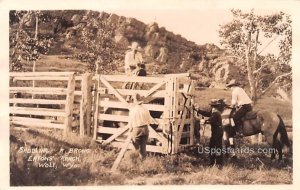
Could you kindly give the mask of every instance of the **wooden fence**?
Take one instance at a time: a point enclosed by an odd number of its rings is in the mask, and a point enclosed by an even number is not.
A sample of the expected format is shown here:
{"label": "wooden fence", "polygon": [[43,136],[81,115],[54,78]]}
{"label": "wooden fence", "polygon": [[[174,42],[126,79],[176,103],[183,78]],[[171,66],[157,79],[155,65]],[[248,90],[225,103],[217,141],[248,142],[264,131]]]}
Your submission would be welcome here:
{"label": "wooden fence", "polygon": [[10,85],[9,89],[10,97],[9,101],[10,107],[10,120],[12,124],[34,127],[42,127],[62,129],[65,135],[72,130],[80,125],[79,120],[75,120],[79,117],[81,107],[82,95],[85,91],[81,86],[83,76],[76,77],[73,72],[39,72],[13,73],[10,73]]}
{"label": "wooden fence", "polygon": [[[75,76],[74,72],[35,72],[33,73],[10,73],[10,86],[9,90],[10,96],[10,120],[12,124],[24,125],[32,127],[45,127],[63,129],[66,136],[70,131],[76,131],[82,136],[93,136],[94,140],[117,147],[122,147],[128,134],[128,129],[127,125],[129,109],[130,105],[127,103],[126,99],[135,93],[139,93],[143,98],[143,104],[150,112],[159,125],[152,125],[149,128],[150,133],[147,151],[165,153],[176,153],[186,146],[194,145],[194,122],[193,115],[189,112],[194,99],[194,83],[187,76],[187,74],[169,75],[157,77],[141,77],[118,75],[98,75],[84,74],[79,76]],[[128,148],[134,148],[131,144]]]}

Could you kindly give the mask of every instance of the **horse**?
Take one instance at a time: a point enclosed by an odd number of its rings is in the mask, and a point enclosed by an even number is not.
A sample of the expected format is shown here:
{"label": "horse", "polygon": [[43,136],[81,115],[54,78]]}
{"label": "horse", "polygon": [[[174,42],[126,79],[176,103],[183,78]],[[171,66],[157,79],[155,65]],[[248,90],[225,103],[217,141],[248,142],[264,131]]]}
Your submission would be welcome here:
{"label": "horse", "polygon": [[[236,138],[236,131],[240,132],[243,135],[240,137],[252,136],[261,133],[265,136],[267,143],[272,146],[272,148],[278,152],[279,160],[282,160],[282,150],[284,145],[290,148],[290,141],[289,141],[285,125],[280,115],[276,114],[276,113],[265,110],[252,111],[247,113],[242,119],[244,125],[239,126],[235,129],[231,126],[230,117],[236,110],[225,104],[224,105],[224,109],[222,113],[229,113],[229,118],[227,114],[222,114],[225,115],[224,122],[227,118],[227,123],[223,123],[223,127],[224,133],[223,139],[225,142],[226,146],[228,146],[229,140],[231,138]],[[276,158],[275,151],[272,151],[271,156],[272,160]]]}

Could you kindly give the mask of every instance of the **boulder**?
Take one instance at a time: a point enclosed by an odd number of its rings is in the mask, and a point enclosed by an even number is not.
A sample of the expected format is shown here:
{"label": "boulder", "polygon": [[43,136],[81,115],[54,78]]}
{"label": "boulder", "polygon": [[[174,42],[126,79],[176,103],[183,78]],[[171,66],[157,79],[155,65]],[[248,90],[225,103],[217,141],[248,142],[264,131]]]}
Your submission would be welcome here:
{"label": "boulder", "polygon": [[75,35],[76,37],[76,32],[77,30],[73,28],[69,28],[71,29],[67,29],[66,35],[66,39],[70,39],[74,37]]}
{"label": "boulder", "polygon": [[98,14],[98,19],[100,20],[104,20],[108,18],[109,16],[109,14],[105,12],[100,12],[99,16]]}
{"label": "boulder", "polygon": [[215,81],[218,82],[226,82],[227,78],[228,80],[229,68],[229,64],[225,63],[227,64],[222,63],[218,63],[213,69],[213,71],[215,74]]}
{"label": "boulder", "polygon": [[115,14],[112,13],[112,15],[111,13],[107,20],[107,23],[112,26],[117,26],[119,22],[119,16]]}
{"label": "boulder", "polygon": [[202,72],[206,72],[208,70],[209,64],[207,60],[203,59],[199,64],[198,66],[198,70]]}
{"label": "boulder", "polygon": [[[99,16],[99,12],[94,11],[90,10],[89,10],[84,14],[90,18],[93,17],[94,18]],[[107,13],[106,12],[106,14],[107,14]]]}
{"label": "boulder", "polygon": [[144,29],[143,31],[140,27],[139,29],[138,26],[126,25],[124,33],[125,37],[133,39],[143,39],[144,35]]}
{"label": "boulder", "polygon": [[156,59],[157,61],[162,62],[167,62],[168,58],[168,49],[165,47],[161,47],[159,50],[159,55]]}
{"label": "boulder", "polygon": [[145,54],[150,57],[154,58],[157,57],[158,53],[159,55],[159,48],[157,46],[153,45],[149,44],[151,45],[147,45],[145,48]]}
{"label": "boulder", "polygon": [[154,32],[158,32],[158,30],[159,28],[157,23],[156,22],[152,22],[148,24],[146,28],[147,28],[147,32],[154,33]]}
{"label": "boulder", "polygon": [[115,41],[118,46],[122,49],[127,49],[130,44],[129,43],[128,39],[122,35],[116,35],[114,38]]}
{"label": "boulder", "polygon": [[82,18],[80,18],[82,17],[76,14],[72,16],[74,17],[71,18],[71,20],[74,24],[75,25],[79,24]]}
{"label": "boulder", "polygon": [[240,68],[229,61],[227,60],[219,62],[218,63],[214,65],[211,71],[214,76],[216,82],[225,83],[232,79],[241,80],[245,79],[245,77],[244,73],[240,71]]}

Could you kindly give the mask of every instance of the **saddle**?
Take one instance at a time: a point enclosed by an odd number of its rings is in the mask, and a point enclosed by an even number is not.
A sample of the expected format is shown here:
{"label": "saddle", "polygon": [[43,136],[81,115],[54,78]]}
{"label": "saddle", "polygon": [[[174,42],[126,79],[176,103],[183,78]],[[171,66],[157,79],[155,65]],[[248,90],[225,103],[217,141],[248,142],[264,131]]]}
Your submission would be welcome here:
{"label": "saddle", "polygon": [[249,111],[251,112],[247,112],[246,114],[242,119],[242,121],[251,120],[258,118],[257,117],[257,112],[255,111]]}
{"label": "saddle", "polygon": [[[239,132],[241,136],[247,136],[253,134],[256,130],[253,126],[253,124],[257,122],[257,111],[249,111],[251,112],[247,112],[245,116],[241,119],[243,124],[241,127],[241,129]],[[230,111],[226,110],[228,111],[222,113],[223,125],[223,129],[229,133],[229,136],[236,136],[237,133],[236,128],[231,127],[230,115]]]}

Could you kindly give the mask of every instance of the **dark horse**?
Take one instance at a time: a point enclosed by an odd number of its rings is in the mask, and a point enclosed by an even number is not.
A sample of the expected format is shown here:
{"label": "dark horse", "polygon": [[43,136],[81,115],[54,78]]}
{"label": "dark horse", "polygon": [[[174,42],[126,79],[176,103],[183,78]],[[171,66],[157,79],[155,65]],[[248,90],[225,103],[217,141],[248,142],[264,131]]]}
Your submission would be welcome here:
{"label": "dark horse", "polygon": [[[282,150],[284,145],[290,148],[290,143],[288,137],[285,125],[281,117],[277,114],[269,111],[264,110],[260,110],[256,112],[252,111],[247,113],[243,119],[243,126],[236,129],[239,132],[244,136],[249,136],[261,133],[265,136],[267,142],[277,151],[279,156],[279,160],[282,160]],[[224,134],[223,138],[228,146],[229,138],[235,137],[236,135],[235,131],[233,127],[232,128],[229,121],[229,124],[223,124]],[[224,104],[224,109],[223,113],[226,112],[232,115],[235,110]],[[271,159],[275,159],[276,155],[274,150],[273,152],[272,150]]]}

